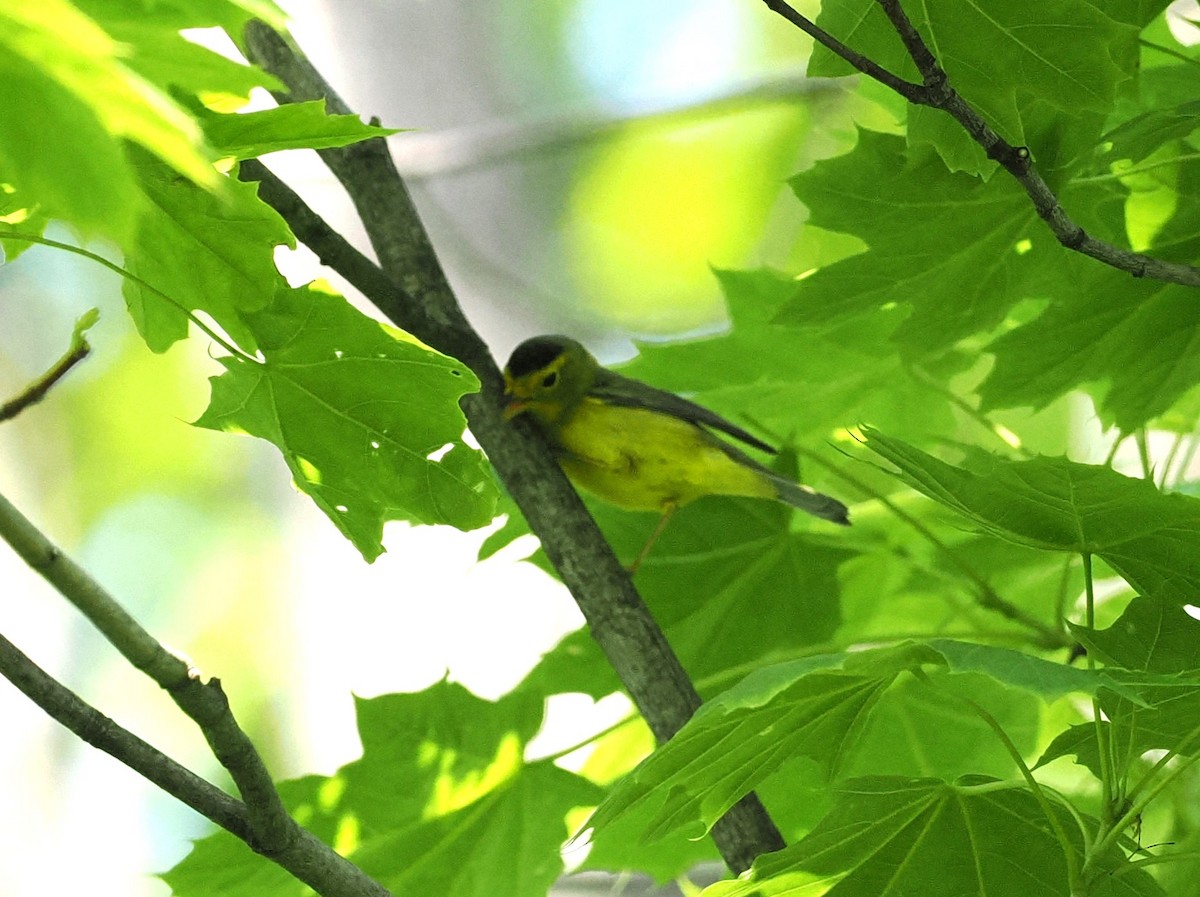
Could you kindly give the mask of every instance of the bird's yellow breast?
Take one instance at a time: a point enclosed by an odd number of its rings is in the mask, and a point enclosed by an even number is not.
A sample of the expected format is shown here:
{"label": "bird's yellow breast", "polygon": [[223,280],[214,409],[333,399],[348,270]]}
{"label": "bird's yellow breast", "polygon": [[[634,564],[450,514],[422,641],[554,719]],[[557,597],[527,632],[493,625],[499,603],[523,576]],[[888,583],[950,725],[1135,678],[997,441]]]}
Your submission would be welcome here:
{"label": "bird's yellow breast", "polygon": [[612,503],[634,510],[662,510],[672,505],[683,505],[703,495],[717,494],[773,498],[777,490],[762,473],[740,463],[723,450],[717,438],[693,423],[653,410],[612,405],[596,399],[584,398],[569,419],[548,433],[559,452],[562,466],[574,483]]}

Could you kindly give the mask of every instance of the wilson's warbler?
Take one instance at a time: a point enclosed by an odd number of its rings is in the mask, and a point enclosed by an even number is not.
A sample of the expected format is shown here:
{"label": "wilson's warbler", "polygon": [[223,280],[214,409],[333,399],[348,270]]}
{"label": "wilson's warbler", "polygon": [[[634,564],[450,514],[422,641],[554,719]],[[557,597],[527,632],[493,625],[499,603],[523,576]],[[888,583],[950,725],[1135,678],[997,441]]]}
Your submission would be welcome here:
{"label": "wilson's warbler", "polygon": [[515,348],[504,371],[507,401],[504,419],[527,413],[547,438],[570,480],[608,502],[633,510],[654,510],[663,515],[658,526],[630,569],[636,570],[676,508],[708,494],[775,499],[837,524],[849,525],[848,510],[843,503],[775,473],[712,432],[716,430],[772,455],[775,449],[710,410],[678,396],[606,369],[578,342],[565,336],[550,335],[531,338]]}

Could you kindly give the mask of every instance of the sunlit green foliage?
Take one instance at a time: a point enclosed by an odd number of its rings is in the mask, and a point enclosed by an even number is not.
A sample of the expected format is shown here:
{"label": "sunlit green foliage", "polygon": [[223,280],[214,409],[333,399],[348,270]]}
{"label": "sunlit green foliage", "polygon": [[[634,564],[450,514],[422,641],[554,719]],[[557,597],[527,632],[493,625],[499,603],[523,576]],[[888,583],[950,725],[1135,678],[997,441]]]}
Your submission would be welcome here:
{"label": "sunlit green foliage", "polygon": [[[461,687],[443,682],[420,694],[387,696],[358,702],[358,720],[364,755],[329,778],[313,776],[283,784],[283,792],[299,821],[337,846],[394,893],[485,895],[544,893],[563,868],[558,849],[569,834],[565,818],[574,808],[592,805],[602,793],[594,784],[547,761],[523,762],[523,749],[542,721],[542,701],[520,692],[495,703],[478,699]],[[164,877],[179,896],[216,894],[303,895],[309,890],[257,857],[234,837],[221,833],[199,842],[187,860]]]}
{"label": "sunlit green foliage", "polygon": [[[742,794],[757,789],[790,845],[708,895],[1195,895],[1194,761],[1200,754],[1199,500],[1187,461],[1196,446],[1200,292],[1131,277],[1059,247],[1017,184],[940,112],[915,109],[892,134],[862,124],[890,100],[861,78],[837,125],[857,135],[848,151],[793,174],[786,203],[803,203],[809,218],[794,257],[819,260],[814,271],[718,270],[729,327],[705,338],[644,345],[624,372],[690,395],[787,448],[773,463],[853,505],[848,532],[761,501],[708,499],[679,511],[635,581],[708,704],[669,744],[653,752],[636,721],[588,738],[593,758],[563,769],[557,756],[527,756],[550,696],[580,692],[600,699],[621,687],[584,630],[568,635],[511,694],[490,703],[444,681],[422,692],[359,702],[363,757],[332,775],[286,782],[281,791],[299,820],[399,893],[535,897],[562,872],[561,844],[596,809],[568,857],[592,847],[587,866],[675,877],[716,852],[702,835]],[[293,242],[285,223],[223,168],[274,149],[340,145],[384,133],[312,105],[238,115],[232,108],[268,76],[186,45],[180,27],[237,26],[266,4],[218,3],[139,4],[55,2],[62,40],[43,17],[0,7],[0,112],[7,121],[51,116],[33,137],[0,126],[1,243],[12,258],[51,218],[120,246],[132,320],[157,352],[194,332],[197,312],[224,355],[201,426],[252,433],[279,446],[289,473],[368,559],[377,556],[386,519],[477,527],[493,519],[495,491],[484,457],[464,443],[459,398],[478,384],[462,365],[372,321],[323,288],[288,288],[273,265],[275,248]],[[906,6],[960,91],[1010,143],[1025,145],[1068,211],[1092,236],[1174,261],[1200,263],[1200,161],[1195,98],[1200,53],[1167,31],[1163,2],[932,0]],[[229,836],[206,837],[165,879],[180,896],[302,894],[303,887]],[[915,72],[875,0],[827,0],[819,24],[906,78]],[[1064,396],[1145,448],[1136,478],[1114,470],[1067,430]],[[619,557],[633,558],[655,519],[592,506]],[[590,183],[563,224],[576,237],[596,222],[570,215],[612,210]],[[514,507],[487,547],[490,552],[525,531]],[[845,65],[817,50],[812,75],[844,75]],[[1169,455],[1146,447],[1149,429],[1175,436]],[[708,239],[711,222],[690,220],[679,239]]]}
{"label": "sunlit green foliage", "polygon": [[[251,86],[275,86],[274,78],[182,39],[180,28],[223,27],[234,37],[254,14],[278,24],[282,17],[270,2],[129,3],[82,3],[95,21],[64,3],[57,23],[48,4],[37,16],[23,6],[0,14],[16,16],[5,38],[29,54],[20,75],[47,80],[43,88],[10,85],[13,105],[0,110],[7,120],[34,120],[20,102],[99,122],[92,131],[66,125],[56,131],[80,136],[40,148],[12,129],[0,129],[0,183],[9,191],[5,209],[11,233],[0,240],[9,258],[35,241],[50,218],[61,219],[86,236],[102,234],[116,240],[124,253],[124,295],[137,329],[150,348],[161,353],[186,336],[197,311],[232,339],[239,351],[222,359],[229,373],[215,381],[212,406],[199,423],[267,438],[281,448],[296,481],[369,560],[380,554],[383,522],[398,519],[474,528],[491,520],[495,489],[481,455],[460,441],[466,424],[456,400],[478,386],[470,372],[417,342],[388,334],[336,296],[323,303],[314,291],[290,290],[274,263],[275,248],[296,242],[282,219],[257,197],[257,187],[220,174],[213,161],[248,158],[282,149],[331,147],[392,133],[349,116],[328,116],[319,102],[244,114],[225,110],[244,104]],[[364,376],[389,397],[408,392],[408,402],[377,397],[372,404],[339,384]],[[167,96],[183,91],[197,112],[188,113]],[[67,102],[61,89],[82,91],[84,64],[90,90]],[[107,41],[105,27],[124,42],[120,54]],[[322,376],[329,363],[341,360],[336,377]],[[63,21],[79,41],[61,41]],[[395,370],[424,373],[396,378]]]}
{"label": "sunlit green foliage", "polygon": [[252,434],[275,444],[283,454],[293,477],[369,560],[384,550],[380,540],[384,520],[397,518],[475,528],[492,520],[495,492],[481,456],[461,443],[464,421],[456,400],[479,385],[464,366],[367,318],[339,297],[310,287],[299,291],[283,287],[268,307],[241,315],[265,357],[263,363],[237,355],[221,359],[227,371],[213,380],[212,402],[197,425]]}

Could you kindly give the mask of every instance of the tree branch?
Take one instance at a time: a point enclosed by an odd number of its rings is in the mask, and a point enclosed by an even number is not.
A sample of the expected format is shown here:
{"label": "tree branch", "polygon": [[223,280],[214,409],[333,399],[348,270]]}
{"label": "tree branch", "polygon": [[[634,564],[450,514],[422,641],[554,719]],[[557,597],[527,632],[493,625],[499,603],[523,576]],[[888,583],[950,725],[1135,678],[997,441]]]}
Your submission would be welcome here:
{"label": "tree branch", "polygon": [[242,840],[250,840],[250,828],[244,805],[117,724],[46,673],[4,636],[0,634],[0,673],[48,715],[84,741],[115,758],[184,804]]}
{"label": "tree branch", "polygon": [[7,641],[0,642],[0,671],[54,718],[88,742],[111,754],[247,843],[254,850],[277,863],[320,893],[332,897],[389,897],[388,891],[299,825],[287,813],[259,754],[235,719],[217,678],[202,683],[196,672],[145,631],[86,571],[56,547],[4,497],[0,494],[0,535],[25,563],[40,574],[89,619],[129,662],[154,680],[199,727],[217,759],[230,774],[242,797],[239,803],[124,730],[49,677]]}
{"label": "tree branch", "polygon": [[911,102],[918,103],[923,93],[921,85],[906,81],[846,45],[797,11],[784,0],[763,0],[766,6],[806,33],[861,72],[903,96]]}
{"label": "tree branch", "polygon": [[784,0],[763,0],[768,7],[808,34],[855,68],[895,91],[913,104],[940,109],[953,117],[990,158],[998,162],[1025,190],[1037,214],[1046,224],[1062,246],[1137,277],[1189,286],[1200,286],[1200,267],[1167,261],[1126,249],[1092,237],[1066,213],[1055,194],[1034,167],[1028,148],[1013,146],[997,134],[977,111],[954,90],[946,73],[897,0],[877,0],[922,76],[923,85],[916,85],[899,78],[845,45],[800,14]]}
{"label": "tree branch", "polygon": [[[432,346],[467,363],[481,380],[482,393],[464,397],[462,404],[472,432],[482,446],[584,614],[591,632],[660,742],[668,740],[701,705],[696,690],[623,569],[547,447],[526,421],[503,422],[500,414],[503,380],[486,346],[464,317],[384,140],[373,140],[320,154],[353,200],[390,287],[379,285],[377,275],[364,275],[364,261],[347,254],[345,242],[313,214],[298,208],[299,198],[273,180],[264,193],[301,239],[322,259],[340,259],[338,272],[369,287],[363,294],[395,323]],[[263,23],[251,22],[244,35],[249,57],[289,86],[289,94],[277,96],[280,103],[325,98],[330,111],[347,111],[345,106],[303,56]],[[728,865],[737,873],[748,868],[755,855],[783,848],[783,839],[754,794],[749,794],[713,827],[713,837]]]}

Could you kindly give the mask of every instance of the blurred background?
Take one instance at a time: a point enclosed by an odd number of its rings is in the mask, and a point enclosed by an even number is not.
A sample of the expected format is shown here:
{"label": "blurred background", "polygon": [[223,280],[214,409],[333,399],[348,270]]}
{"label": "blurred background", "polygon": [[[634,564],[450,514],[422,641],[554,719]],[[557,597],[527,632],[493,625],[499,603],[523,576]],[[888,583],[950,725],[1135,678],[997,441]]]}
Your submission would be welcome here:
{"label": "blurred background", "polygon": [[[353,109],[406,131],[390,141],[461,303],[500,361],[521,340],[536,333],[569,332],[611,362],[633,354],[632,342],[717,332],[727,323],[713,268],[776,267],[797,273],[853,251],[849,238],[808,230],[798,239],[805,212],[786,185],[787,177],[853,145],[856,124],[893,130],[898,108],[881,93],[876,103],[851,95],[842,83],[804,78],[809,40],[754,0],[462,0],[284,0],[297,41]],[[0,428],[0,490],[94,575],[154,634],[226,684],[236,713],[263,750],[276,777],[330,772],[359,754],[351,696],[418,689],[447,676],[487,698],[504,693],[580,618],[568,595],[521,558],[523,544],[476,564],[486,534],[391,524],[385,537],[389,552],[370,567],[292,484],[275,450],[264,443],[190,427],[208,402],[207,377],[218,372],[202,339],[153,356],[132,331],[115,275],[76,257],[37,246],[0,273],[0,401],[19,392],[65,350],[75,317],[96,305],[102,321],[90,332],[94,353],[40,404]],[[169,889],[151,875],[176,863],[208,824],[115,762],[65,733],[13,689],[0,684],[0,895],[69,893],[163,897]],[[206,776],[221,779],[201,738],[149,681],[129,668],[53,591],[6,550],[0,550],[0,632],[115,720]],[[267,158],[334,225],[367,247],[336,184],[311,153]],[[624,712],[619,700],[598,709],[582,702],[553,709],[552,719],[592,732]],[[281,253],[280,266],[296,282],[325,275],[304,250]],[[60,861],[66,844],[78,860]]]}

